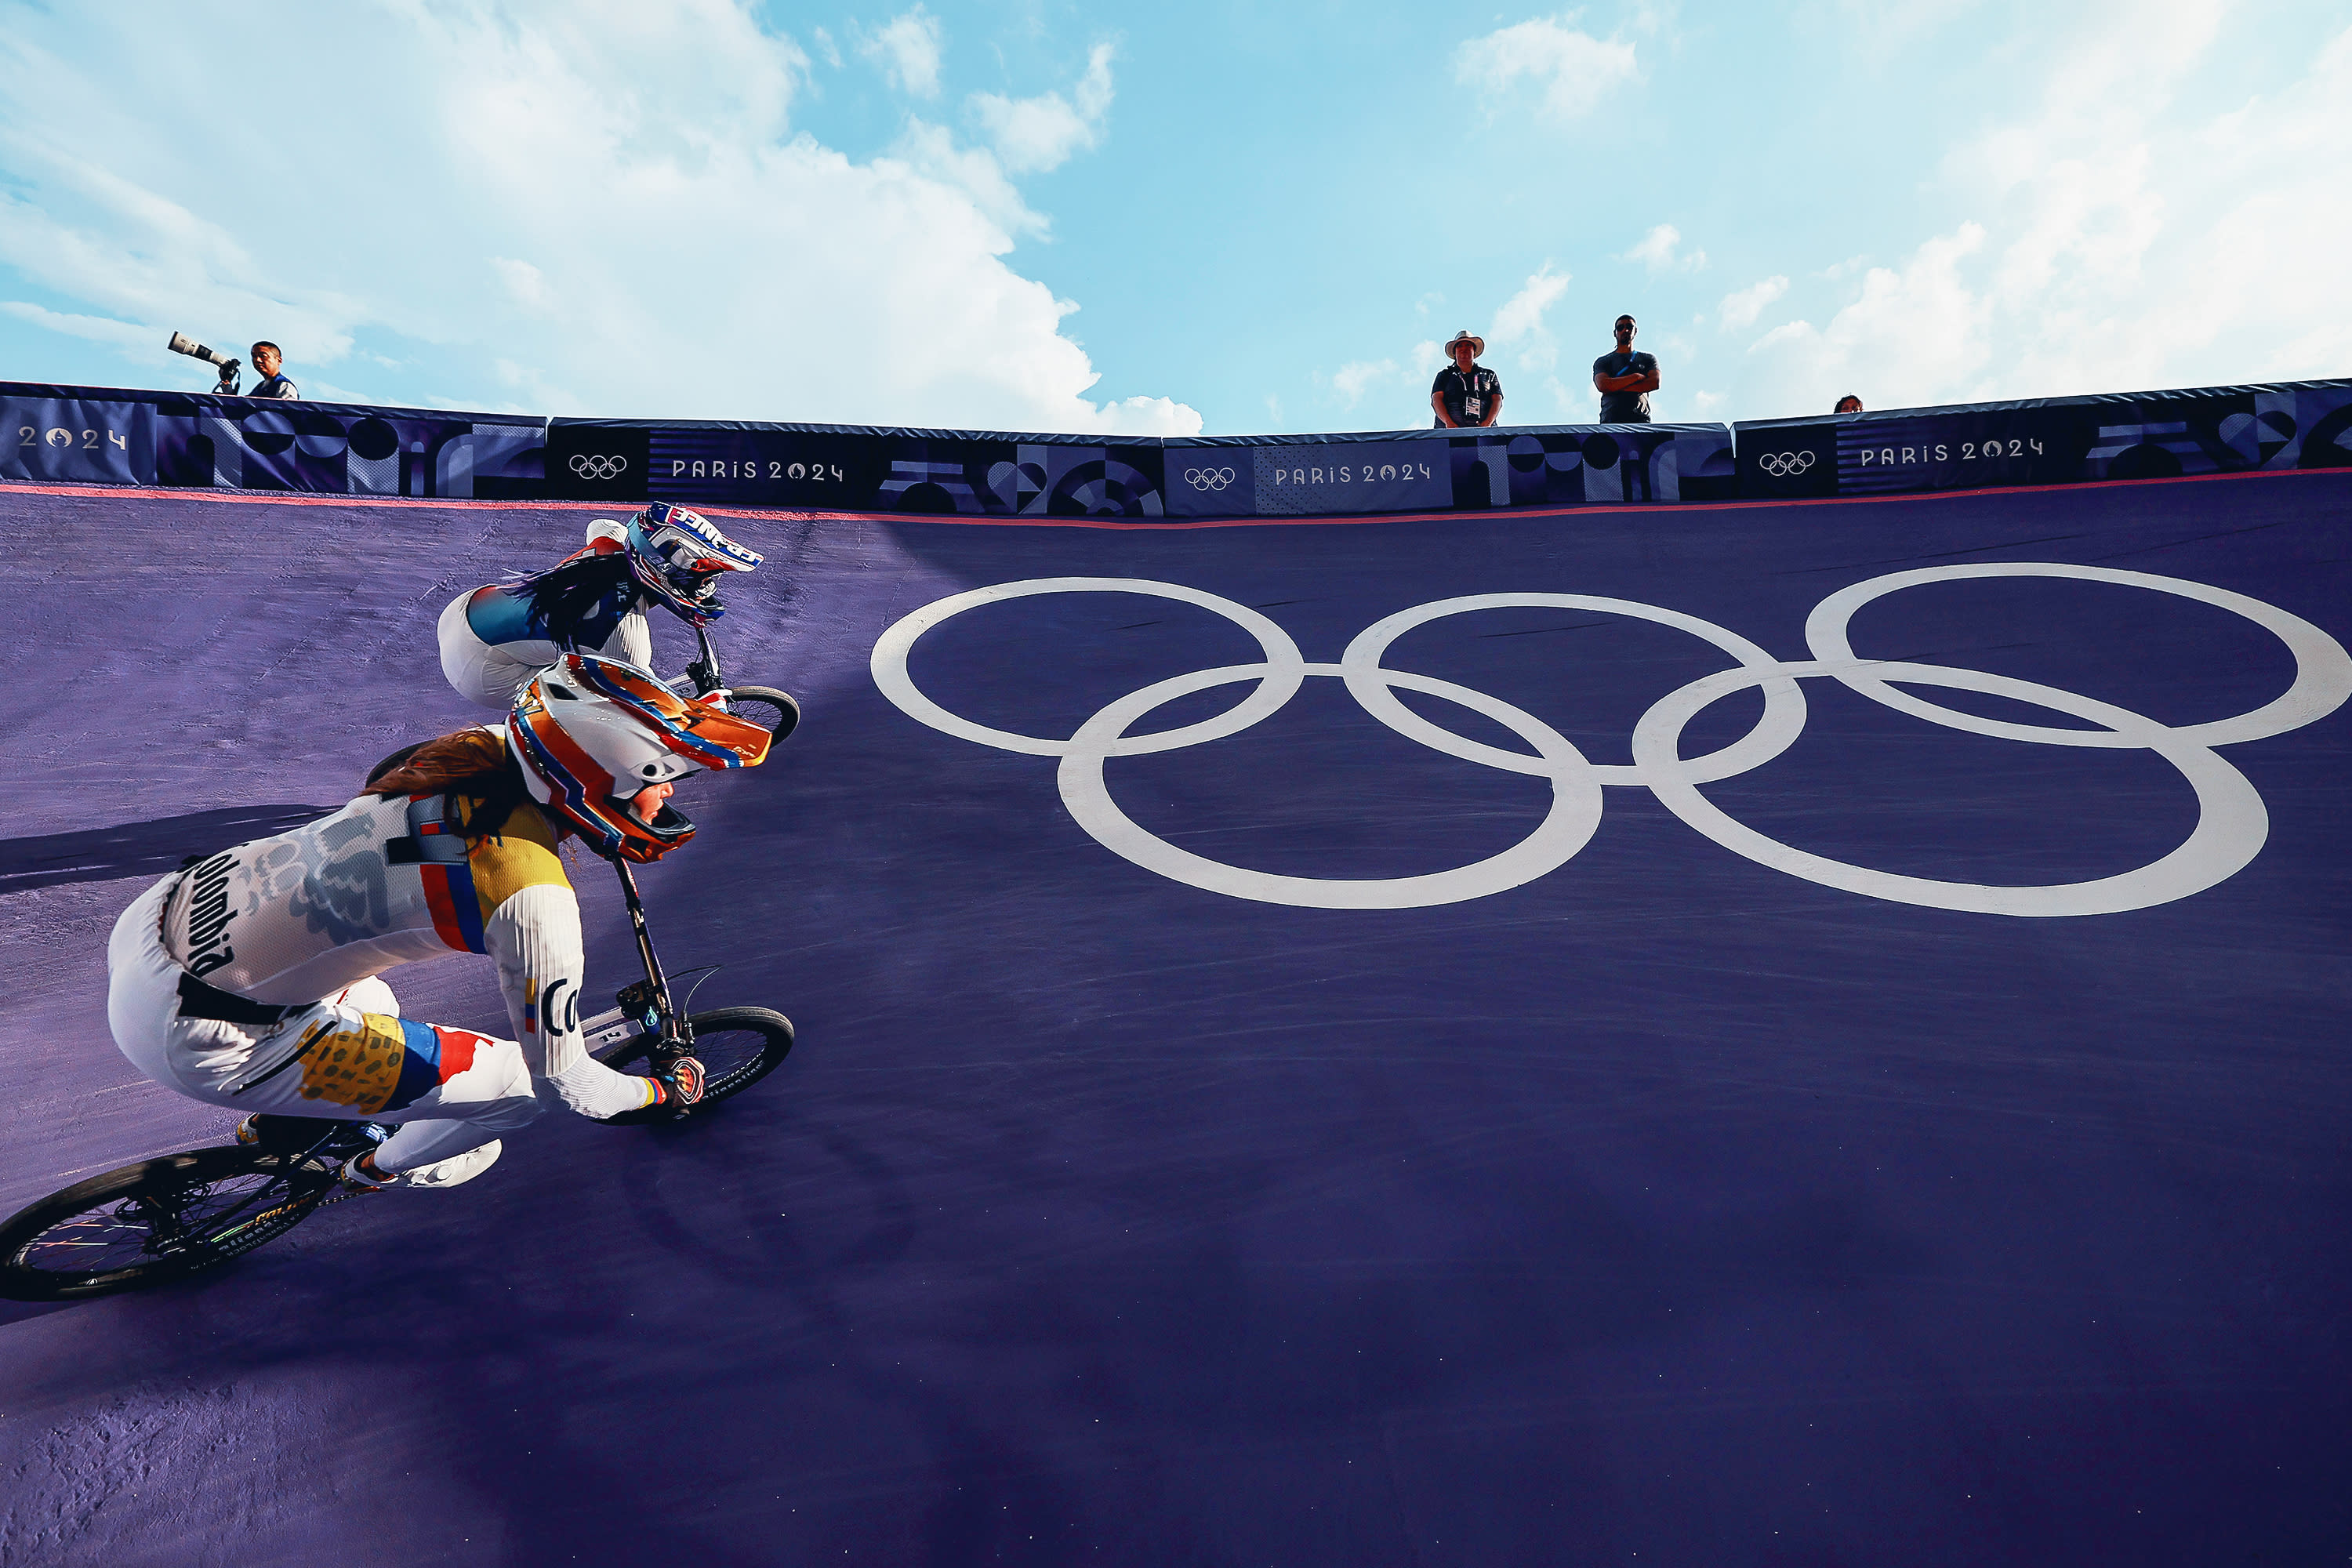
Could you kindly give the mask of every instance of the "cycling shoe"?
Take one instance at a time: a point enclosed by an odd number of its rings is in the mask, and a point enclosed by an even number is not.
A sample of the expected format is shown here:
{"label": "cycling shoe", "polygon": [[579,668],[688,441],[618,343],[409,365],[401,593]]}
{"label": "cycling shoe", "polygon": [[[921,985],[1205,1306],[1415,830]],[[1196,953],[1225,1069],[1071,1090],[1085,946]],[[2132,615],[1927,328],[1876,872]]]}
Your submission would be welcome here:
{"label": "cycling shoe", "polygon": [[460,1185],[480,1174],[495,1163],[501,1153],[501,1142],[494,1140],[474,1149],[441,1161],[419,1166],[402,1173],[401,1184],[407,1187],[440,1189]]}

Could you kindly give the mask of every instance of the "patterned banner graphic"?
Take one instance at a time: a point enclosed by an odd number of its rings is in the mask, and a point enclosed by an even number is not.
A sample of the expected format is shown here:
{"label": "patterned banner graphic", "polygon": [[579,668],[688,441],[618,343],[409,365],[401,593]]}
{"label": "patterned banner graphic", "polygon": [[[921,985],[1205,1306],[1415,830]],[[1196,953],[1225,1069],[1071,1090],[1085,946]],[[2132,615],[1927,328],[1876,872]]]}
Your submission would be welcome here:
{"label": "patterned banner graphic", "polygon": [[1613,425],[1171,439],[730,422],[534,418],[166,393],[0,384],[0,479],[442,498],[646,502],[858,512],[1152,521],[1712,503],[1732,500],[1873,496],[1981,487],[2090,482],[2266,469],[2352,466],[2352,379],[2005,403],[1719,425]]}
{"label": "patterned banner graphic", "polygon": [[1241,518],[1732,500],[1736,487],[1730,431],[1721,425],[1580,426],[1176,440],[884,430],[779,425],[557,420],[549,425],[549,492],[566,498],[933,514],[1124,518]]}
{"label": "patterned banner graphic", "polygon": [[0,479],[388,496],[529,499],[543,493],[544,422],[534,418],[129,390],[119,391],[0,384],[0,408],[15,438],[0,450]]}
{"label": "patterned banner graphic", "polygon": [[1877,495],[1982,487],[2085,482],[2270,469],[2352,466],[2352,380],[1939,407],[1855,416],[1748,422],[1736,425],[1739,493],[1748,499]]}

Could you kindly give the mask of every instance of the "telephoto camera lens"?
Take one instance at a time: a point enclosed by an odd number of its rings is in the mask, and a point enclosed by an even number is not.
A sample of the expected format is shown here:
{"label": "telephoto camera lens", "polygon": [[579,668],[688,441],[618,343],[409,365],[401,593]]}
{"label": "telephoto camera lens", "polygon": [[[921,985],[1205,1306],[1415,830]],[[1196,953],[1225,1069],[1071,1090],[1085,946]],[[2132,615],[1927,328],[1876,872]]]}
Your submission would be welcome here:
{"label": "telephoto camera lens", "polygon": [[230,357],[188,338],[184,334],[174,331],[167,346],[170,351],[199,359],[224,368],[238,363]]}

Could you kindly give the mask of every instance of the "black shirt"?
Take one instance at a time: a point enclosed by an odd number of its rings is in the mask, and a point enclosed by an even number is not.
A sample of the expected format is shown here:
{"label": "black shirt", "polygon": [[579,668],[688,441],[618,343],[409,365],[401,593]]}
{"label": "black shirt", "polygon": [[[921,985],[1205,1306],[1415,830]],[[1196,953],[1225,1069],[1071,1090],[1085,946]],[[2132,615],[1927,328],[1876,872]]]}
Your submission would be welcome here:
{"label": "black shirt", "polygon": [[1470,427],[1479,426],[1502,394],[1498,376],[1492,371],[1475,364],[1467,374],[1450,364],[1438,374],[1433,385],[1433,394],[1443,395],[1447,415],[1460,426]]}
{"label": "black shirt", "polygon": [[[1602,394],[1599,416],[1601,423],[1644,423],[1652,421],[1648,393],[1611,392]],[[1654,358],[1646,353],[1614,351],[1594,361],[1593,374],[1613,377],[1634,374],[1655,374],[1657,367]]]}

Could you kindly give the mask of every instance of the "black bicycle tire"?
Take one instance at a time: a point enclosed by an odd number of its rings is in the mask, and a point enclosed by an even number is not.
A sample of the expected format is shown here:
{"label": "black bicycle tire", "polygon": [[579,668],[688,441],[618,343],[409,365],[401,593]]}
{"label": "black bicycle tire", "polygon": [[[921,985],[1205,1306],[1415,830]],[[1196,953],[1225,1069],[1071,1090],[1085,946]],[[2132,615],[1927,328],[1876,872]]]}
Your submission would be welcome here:
{"label": "black bicycle tire", "polygon": [[[764,1034],[769,1041],[761,1052],[741,1069],[707,1079],[702,1098],[688,1114],[698,1112],[739,1094],[772,1072],[789,1055],[794,1041],[793,1024],[783,1014],[764,1007],[740,1006],[717,1009],[688,1016],[697,1036],[744,1030]],[[629,1065],[646,1058],[658,1036],[642,1032],[598,1055],[606,1065],[624,1071]]]}
{"label": "black bicycle tire", "polygon": [[[772,729],[772,745],[787,738],[796,728],[801,715],[796,700],[781,689],[749,685],[730,687],[729,699],[730,712],[741,702],[766,702],[774,704],[782,715],[780,722]],[[761,723],[757,718],[751,722]]]}
{"label": "black bicycle tire", "polygon": [[[149,1159],[94,1176],[34,1203],[0,1226],[0,1298],[28,1302],[87,1299],[180,1279],[226,1263],[281,1235],[309,1216],[334,1187],[331,1167],[305,1153],[289,1153],[246,1146],[223,1146],[193,1150]],[[239,1227],[226,1238],[149,1262],[84,1275],[27,1268],[20,1260],[31,1247],[58,1226],[108,1204],[125,1200],[149,1185],[205,1184],[272,1170],[310,1175],[283,1204]]]}

